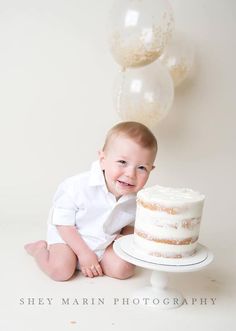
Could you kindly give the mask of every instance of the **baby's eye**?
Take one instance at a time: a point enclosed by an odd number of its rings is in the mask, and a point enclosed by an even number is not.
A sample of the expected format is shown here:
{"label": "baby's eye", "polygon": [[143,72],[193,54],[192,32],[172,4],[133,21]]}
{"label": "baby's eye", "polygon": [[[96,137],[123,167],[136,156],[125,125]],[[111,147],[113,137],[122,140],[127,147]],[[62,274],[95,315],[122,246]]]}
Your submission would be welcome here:
{"label": "baby's eye", "polygon": [[147,171],[147,168],[144,166],[139,166],[138,169],[142,171]]}
{"label": "baby's eye", "polygon": [[128,163],[124,160],[118,160],[117,162],[122,165],[126,165]]}

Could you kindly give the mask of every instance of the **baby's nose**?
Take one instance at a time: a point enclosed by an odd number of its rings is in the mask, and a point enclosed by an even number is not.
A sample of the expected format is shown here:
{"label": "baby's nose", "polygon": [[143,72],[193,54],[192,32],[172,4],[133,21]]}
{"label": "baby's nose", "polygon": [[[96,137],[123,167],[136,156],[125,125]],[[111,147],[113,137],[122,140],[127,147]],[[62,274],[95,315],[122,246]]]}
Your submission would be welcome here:
{"label": "baby's nose", "polygon": [[136,169],[133,167],[128,167],[126,170],[126,176],[132,178],[134,178],[136,175]]}

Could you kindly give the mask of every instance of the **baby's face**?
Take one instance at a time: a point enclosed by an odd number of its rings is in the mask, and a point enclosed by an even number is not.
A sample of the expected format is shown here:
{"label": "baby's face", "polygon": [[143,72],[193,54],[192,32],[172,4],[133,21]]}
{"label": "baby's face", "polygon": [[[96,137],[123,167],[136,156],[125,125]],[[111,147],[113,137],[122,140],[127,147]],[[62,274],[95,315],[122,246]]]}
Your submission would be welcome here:
{"label": "baby's face", "polygon": [[150,172],[154,168],[153,164],[155,157],[153,150],[142,147],[130,138],[121,135],[114,138],[109,143],[105,151],[101,151],[99,155],[101,166],[104,171],[106,183],[109,191],[114,194],[117,199],[123,195],[125,195],[138,192],[144,186],[148,179]]}

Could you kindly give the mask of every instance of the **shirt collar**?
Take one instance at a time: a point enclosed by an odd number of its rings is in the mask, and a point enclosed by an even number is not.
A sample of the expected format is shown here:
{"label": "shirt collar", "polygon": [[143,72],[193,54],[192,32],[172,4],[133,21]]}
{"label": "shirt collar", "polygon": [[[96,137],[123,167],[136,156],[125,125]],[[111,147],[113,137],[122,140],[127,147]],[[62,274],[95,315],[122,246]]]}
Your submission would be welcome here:
{"label": "shirt collar", "polygon": [[98,160],[94,162],[93,162],[91,166],[89,180],[89,186],[102,186],[106,187],[106,185],[102,169],[101,168],[99,160]]}

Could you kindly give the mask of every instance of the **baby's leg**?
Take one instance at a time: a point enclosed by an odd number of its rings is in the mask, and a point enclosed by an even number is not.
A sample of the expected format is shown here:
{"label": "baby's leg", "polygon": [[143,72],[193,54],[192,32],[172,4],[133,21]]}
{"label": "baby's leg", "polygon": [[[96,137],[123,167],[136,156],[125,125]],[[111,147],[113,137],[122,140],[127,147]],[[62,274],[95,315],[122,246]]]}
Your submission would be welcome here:
{"label": "baby's leg", "polygon": [[77,263],[77,258],[75,254],[69,246],[65,244],[61,243],[50,245],[48,249],[46,241],[37,241],[37,242],[25,245],[25,248],[28,253],[33,256],[40,269],[50,277],[54,280],[59,281],[64,281],[70,279],[73,275],[76,269]]}
{"label": "baby's leg", "polygon": [[126,279],[131,277],[134,275],[135,267],[134,265],[130,263],[123,260],[116,255],[113,249],[113,242],[112,244],[108,246],[100,263],[102,267],[104,274],[110,277],[121,279]]}

